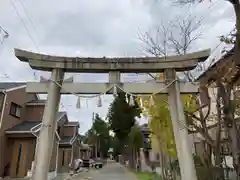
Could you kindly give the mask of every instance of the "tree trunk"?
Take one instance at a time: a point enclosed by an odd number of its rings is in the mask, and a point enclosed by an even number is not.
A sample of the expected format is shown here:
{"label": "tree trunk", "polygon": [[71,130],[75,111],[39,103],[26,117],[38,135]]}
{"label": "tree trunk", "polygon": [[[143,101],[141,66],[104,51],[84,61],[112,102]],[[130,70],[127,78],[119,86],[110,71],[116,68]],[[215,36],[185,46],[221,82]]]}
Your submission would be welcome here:
{"label": "tree trunk", "polygon": [[132,159],[131,157],[132,161],[132,167],[135,171],[136,169],[136,150],[134,146],[132,149],[132,154],[131,155]]}
{"label": "tree trunk", "polygon": [[221,154],[220,149],[216,147],[215,150],[215,163],[217,170],[216,168],[215,179],[218,180],[222,180],[222,165]]}
{"label": "tree trunk", "polygon": [[236,38],[234,53],[234,59],[236,63],[237,66],[240,66],[240,4],[238,0],[233,0],[229,1],[231,2],[234,8],[234,10],[236,18],[236,30],[237,30],[236,34]]}
{"label": "tree trunk", "polygon": [[167,176],[166,178],[166,170],[165,172],[166,168],[165,165],[166,167],[165,162],[165,156],[163,152],[162,151],[161,149],[161,156],[160,154],[161,158],[160,161],[161,159],[161,164],[162,178],[164,180],[166,180]]}
{"label": "tree trunk", "polygon": [[162,176],[162,180],[166,180],[165,171],[164,156],[163,150],[162,149],[163,147],[161,145],[161,139],[157,134],[156,136],[158,145],[159,155],[159,161],[161,169]]}
{"label": "tree trunk", "polygon": [[[231,144],[233,160],[233,165],[235,170],[237,174],[237,180],[239,180],[240,178],[240,152],[239,137],[239,133],[237,129],[236,123],[234,121],[234,107],[232,107],[233,105],[230,100],[228,105],[230,106],[228,111],[226,114],[227,118],[229,118],[228,121],[232,120],[232,122],[228,127],[229,137],[231,140]],[[240,67],[240,4],[239,0],[229,0],[232,5],[233,5],[236,18],[236,38],[234,50],[234,60],[237,66]],[[229,96],[229,90],[228,93],[225,93]],[[229,97],[226,97],[227,98],[229,99]]]}
{"label": "tree trunk", "polygon": [[217,113],[217,122],[218,122],[216,134],[216,138],[214,150],[215,154],[215,165],[217,169],[216,170],[215,175],[216,173],[215,178],[217,180],[219,180],[224,178],[224,175],[222,169],[221,149],[221,128],[221,122],[222,118],[221,113],[222,115],[221,106],[221,99],[222,99],[221,95],[222,89],[220,88],[223,88],[222,84],[219,82],[217,82],[218,86],[217,93],[216,105]]}
{"label": "tree trunk", "polygon": [[240,178],[240,152],[239,135],[240,135],[237,128],[237,125],[234,119],[234,115],[235,109],[234,104],[232,99],[231,101],[231,92],[233,89],[233,88],[232,84],[228,84],[224,86],[222,84],[221,87],[221,97],[223,98],[223,102],[224,108],[223,107],[224,119],[224,123],[228,133],[228,141],[229,141],[231,145],[231,149],[233,160],[233,164],[235,171],[237,175],[237,180],[239,180]]}
{"label": "tree trunk", "polygon": [[233,124],[231,128],[229,128],[229,136],[231,140],[231,144],[233,160],[233,165],[236,172],[237,176],[236,180],[239,180],[240,178],[240,162],[239,162],[240,160],[239,151],[240,153],[239,148],[240,150],[239,146],[239,142],[238,137],[239,139],[239,132],[238,134],[236,124],[234,121]]}

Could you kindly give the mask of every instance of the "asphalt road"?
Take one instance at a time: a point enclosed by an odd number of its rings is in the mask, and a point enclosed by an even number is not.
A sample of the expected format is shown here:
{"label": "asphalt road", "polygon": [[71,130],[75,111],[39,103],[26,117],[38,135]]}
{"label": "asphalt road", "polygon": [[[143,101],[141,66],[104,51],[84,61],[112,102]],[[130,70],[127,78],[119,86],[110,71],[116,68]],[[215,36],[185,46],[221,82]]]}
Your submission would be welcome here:
{"label": "asphalt road", "polygon": [[82,174],[77,177],[74,177],[73,180],[84,180],[88,179],[95,180],[137,180],[137,179],[134,174],[133,174],[128,171],[123,167],[119,164],[114,162],[113,162],[106,164],[102,169],[96,170],[91,170],[87,173]]}

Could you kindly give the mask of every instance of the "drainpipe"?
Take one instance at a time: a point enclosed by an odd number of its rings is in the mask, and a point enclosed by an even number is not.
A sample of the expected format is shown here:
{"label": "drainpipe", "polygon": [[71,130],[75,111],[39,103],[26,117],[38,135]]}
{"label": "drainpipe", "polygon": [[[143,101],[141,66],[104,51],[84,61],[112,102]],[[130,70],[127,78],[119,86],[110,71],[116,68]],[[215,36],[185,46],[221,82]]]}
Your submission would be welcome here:
{"label": "drainpipe", "polygon": [[[2,91],[2,92],[4,95],[4,99],[2,109],[0,120],[0,130],[1,130],[3,118],[5,107],[7,98],[7,94],[6,91]],[[1,178],[1,173],[0,175],[0,180]]]}
{"label": "drainpipe", "polygon": [[0,130],[2,126],[3,117],[6,104],[7,96],[7,95],[6,91],[2,91],[3,95],[4,93],[4,98],[2,110],[0,122]]}
{"label": "drainpipe", "polygon": [[37,144],[38,144],[39,137],[33,132],[32,133],[36,138],[35,151],[35,153],[33,162],[32,173],[32,178],[35,172],[36,163],[36,159],[38,148]]}
{"label": "drainpipe", "polygon": [[58,170],[58,163],[59,149],[59,141],[55,142],[57,143],[57,148],[56,161],[56,169],[55,170],[57,176]]}
{"label": "drainpipe", "polygon": [[73,165],[74,161],[73,152],[74,150],[73,145],[72,143],[71,154],[71,163],[69,164]]}

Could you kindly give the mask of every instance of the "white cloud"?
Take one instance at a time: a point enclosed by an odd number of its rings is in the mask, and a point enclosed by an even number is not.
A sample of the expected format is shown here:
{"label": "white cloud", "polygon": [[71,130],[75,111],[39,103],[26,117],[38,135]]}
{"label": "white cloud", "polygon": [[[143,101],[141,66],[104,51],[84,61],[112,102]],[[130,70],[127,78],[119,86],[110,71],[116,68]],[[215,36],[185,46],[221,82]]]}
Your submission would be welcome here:
{"label": "white cloud", "polygon": [[[20,16],[34,39],[41,52],[59,55],[74,56],[122,56],[143,54],[140,50],[141,46],[137,35],[139,31],[144,32],[150,29],[161,22],[168,21],[177,15],[186,15],[192,12],[199,18],[204,17],[203,26],[203,38],[196,43],[196,49],[203,49],[215,46],[218,42],[217,36],[226,33],[233,27],[234,21],[234,15],[231,6],[223,0],[220,0],[210,8],[208,1],[195,7],[173,7],[169,0],[127,0],[123,1],[115,0],[72,0],[68,1],[62,0],[53,0],[49,1],[45,0],[38,1],[26,0],[22,1],[27,10],[28,14],[25,12],[20,0],[12,0],[19,12]],[[1,80],[15,81],[20,80],[33,80],[32,71],[27,64],[21,63],[14,57],[13,48],[17,47],[34,51],[37,50],[25,29],[10,0],[2,0],[0,8],[0,25],[9,32],[9,38],[0,46],[1,76],[5,72],[10,75],[11,79],[0,79]],[[93,99],[89,106],[79,110],[75,110],[75,104],[76,98],[64,96],[62,102],[67,110],[69,115],[70,119],[78,120],[82,123],[81,132],[85,131],[90,127],[92,112],[94,111],[99,112],[103,118],[106,114],[109,103],[104,103],[104,108],[97,109]],[[95,81],[102,82],[107,81],[107,75],[100,75],[84,74],[75,76],[77,81]],[[133,80],[133,76],[124,76],[123,79],[127,81]],[[34,24],[35,28],[33,28],[28,18],[29,15]],[[142,78],[136,77],[135,76],[134,80],[138,80]],[[46,76],[46,73],[37,73]],[[112,98],[106,98],[109,102]]]}

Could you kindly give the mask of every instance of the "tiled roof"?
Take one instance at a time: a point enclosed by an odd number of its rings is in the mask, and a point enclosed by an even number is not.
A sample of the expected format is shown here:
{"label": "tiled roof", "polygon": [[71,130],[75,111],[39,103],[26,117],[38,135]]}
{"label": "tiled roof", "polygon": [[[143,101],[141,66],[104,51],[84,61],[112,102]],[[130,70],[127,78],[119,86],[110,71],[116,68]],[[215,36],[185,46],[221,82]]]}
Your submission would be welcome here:
{"label": "tiled roof", "polygon": [[61,111],[57,112],[56,120],[57,118],[59,120],[62,116],[66,114],[66,111]]}
{"label": "tiled roof", "polygon": [[[27,132],[29,131],[30,133],[31,128],[32,128],[40,124],[41,124],[41,121],[24,121],[24,122],[15,126],[11,128],[6,130],[7,133],[14,132]],[[57,115],[56,119],[58,120],[67,112],[58,112]],[[40,126],[39,126],[33,129],[35,130],[33,131],[38,131],[40,128]]]}
{"label": "tiled roof", "polygon": [[73,136],[64,136],[60,138],[62,139],[58,142],[61,144],[70,144],[72,139],[73,139]]}
{"label": "tiled roof", "polygon": [[63,126],[78,126],[79,124],[79,122],[75,121],[69,121],[68,123]]}
{"label": "tiled roof", "polygon": [[37,100],[32,100],[28,102],[27,103],[27,104],[36,103],[46,103],[46,100],[44,99],[39,99]]}
{"label": "tiled roof", "polygon": [[26,85],[26,83],[22,82],[0,82],[0,91],[6,90],[18,87]]}
{"label": "tiled roof", "polygon": [[197,81],[198,81],[205,76],[207,76],[207,74],[212,72],[217,70],[215,69],[220,67],[217,66],[222,63],[227,61],[229,57],[230,58],[232,55],[233,57],[234,49],[233,47],[230,51],[229,51],[219,59],[216,61],[201,74],[196,80]]}
{"label": "tiled roof", "polygon": [[12,132],[24,132],[28,133],[26,132],[31,132],[31,129],[36,126],[40,124],[42,122],[38,121],[26,121],[13,127],[6,130],[7,134],[9,131],[9,133]]}

